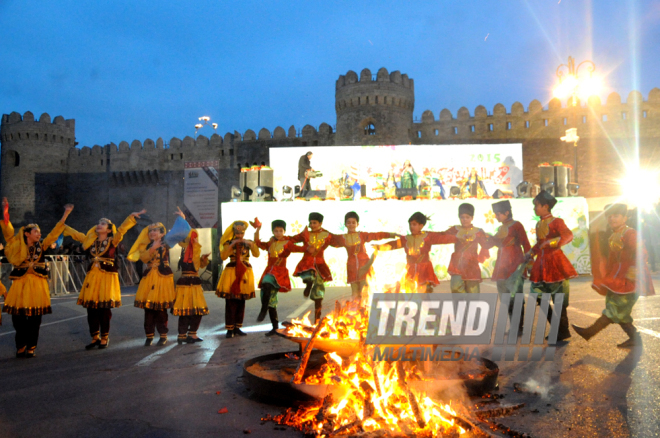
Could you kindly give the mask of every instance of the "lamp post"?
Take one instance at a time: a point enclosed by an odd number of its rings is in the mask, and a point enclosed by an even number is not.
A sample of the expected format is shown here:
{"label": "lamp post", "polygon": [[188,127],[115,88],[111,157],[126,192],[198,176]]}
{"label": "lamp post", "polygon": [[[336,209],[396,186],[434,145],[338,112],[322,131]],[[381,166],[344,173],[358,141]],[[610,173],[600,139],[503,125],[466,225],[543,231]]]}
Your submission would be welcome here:
{"label": "lamp post", "polygon": [[[592,61],[588,60],[583,61],[576,66],[574,57],[569,56],[567,64],[562,64],[557,68],[556,73],[559,82],[553,91],[554,96],[560,99],[567,98],[567,103],[570,113],[570,128],[566,130],[566,135],[560,139],[566,142],[573,143],[575,153],[574,176],[576,184],[578,180],[578,149],[577,149],[579,137],[577,134],[577,110],[578,98],[585,99],[592,95],[597,94],[600,90],[600,83],[598,79],[593,76],[596,67]],[[579,75],[581,71],[586,71],[587,76],[583,75]]]}
{"label": "lamp post", "polygon": [[195,124],[195,138],[196,140],[197,132],[206,125],[210,126],[215,130],[217,130],[218,124],[216,123],[209,123],[211,119],[207,116],[203,116],[198,118],[198,120],[203,123],[199,123]]}

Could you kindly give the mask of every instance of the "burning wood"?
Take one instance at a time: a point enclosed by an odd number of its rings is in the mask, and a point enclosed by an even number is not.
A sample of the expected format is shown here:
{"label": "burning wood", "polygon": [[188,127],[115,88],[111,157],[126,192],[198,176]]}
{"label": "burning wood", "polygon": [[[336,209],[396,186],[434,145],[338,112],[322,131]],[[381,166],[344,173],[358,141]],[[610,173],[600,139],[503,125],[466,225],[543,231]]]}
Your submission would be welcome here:
{"label": "burning wood", "polygon": [[515,411],[525,406],[525,403],[521,403],[519,404],[502,406],[494,408],[488,409],[478,410],[474,412],[476,416],[480,419],[485,419],[489,418],[506,416],[510,415]]}
{"label": "burning wood", "polygon": [[313,345],[322,328],[325,326],[327,316],[321,320],[317,325],[312,335],[310,340],[307,344],[303,352],[300,363],[292,379],[292,383],[296,384],[301,383],[311,352],[313,348]]}

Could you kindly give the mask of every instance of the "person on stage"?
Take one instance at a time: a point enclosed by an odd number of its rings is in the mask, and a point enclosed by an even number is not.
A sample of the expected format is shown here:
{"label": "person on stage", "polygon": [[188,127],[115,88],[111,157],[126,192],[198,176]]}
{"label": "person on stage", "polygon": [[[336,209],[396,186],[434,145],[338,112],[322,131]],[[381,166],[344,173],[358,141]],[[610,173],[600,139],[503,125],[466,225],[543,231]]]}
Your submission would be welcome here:
{"label": "person on stage", "polygon": [[307,175],[307,171],[313,171],[311,164],[311,160],[313,153],[309,150],[306,154],[300,157],[298,167],[298,179],[300,182],[300,197],[304,197],[307,192],[311,190],[311,185],[310,180]]}
{"label": "person on stage", "polygon": [[475,168],[472,168],[470,175],[463,183],[460,190],[460,199],[472,198],[476,198],[480,199],[488,197],[488,192],[487,194],[486,188],[481,178],[479,177]]}
{"label": "person on stage", "polygon": [[244,221],[235,221],[226,229],[221,238],[220,245],[220,258],[225,261],[228,257],[230,261],[224,268],[216,289],[216,295],[226,300],[225,315],[226,337],[243,336],[247,335],[241,329],[243,322],[245,310],[245,301],[255,297],[254,277],[253,270],[249,262],[250,254],[256,258],[260,255],[259,249],[255,242],[243,238],[248,224]]}
{"label": "person on stage", "polygon": [[487,248],[487,236],[482,229],[475,227],[472,223],[474,216],[474,206],[468,203],[464,203],[459,206],[458,215],[461,224],[449,228],[446,233],[455,237],[454,245],[454,252],[451,257],[448,272],[451,276],[450,288],[453,293],[479,293],[482,280],[480,264],[489,258],[489,252]]}
{"label": "person on stage", "polygon": [[42,241],[40,227],[36,224],[30,224],[20,228],[18,233],[14,235],[14,228],[10,221],[9,212],[9,203],[5,197],[2,201],[4,217],[0,224],[6,242],[5,251],[5,256],[14,268],[10,274],[12,284],[6,296],[3,308],[3,312],[11,315],[13,325],[15,329],[16,357],[34,358],[43,315],[52,313],[48,276],[49,272],[44,257],[44,252],[64,231],[66,219],[74,208],[72,204],[65,205],[63,216],[50,233]]}
{"label": "person on stage", "polygon": [[[557,340],[562,341],[571,337],[567,312],[570,292],[569,279],[577,277],[577,273],[561,249],[565,245],[572,241],[573,235],[562,219],[553,217],[551,211],[558,201],[546,191],[542,190],[534,199],[534,212],[540,219],[536,225],[537,242],[531,249],[529,256],[535,257],[530,276],[532,294],[537,292],[539,301],[542,293],[551,293],[553,303],[555,294],[560,293],[564,294],[559,331]],[[549,307],[547,318],[550,322],[553,311]]]}
{"label": "person on stage", "polygon": [[[616,347],[627,348],[642,345],[641,337],[633,324],[632,310],[640,295],[646,296],[655,294],[651,276],[646,263],[647,256],[643,245],[638,247],[638,233],[627,225],[627,206],[623,204],[614,204],[606,207],[605,213],[609,225],[613,232],[609,239],[609,254],[605,271],[602,280],[591,285],[597,292],[605,296],[605,308],[600,316],[591,326],[584,328],[573,325],[574,330],[587,341],[612,323],[618,324],[630,338]],[[642,266],[640,270],[637,261],[638,251],[642,251]]]}
{"label": "person on stage", "polygon": [[[531,247],[524,227],[521,222],[513,220],[511,205],[508,200],[493,203],[492,207],[496,220],[501,223],[495,236],[488,236],[486,244],[487,249],[493,246],[498,247],[497,258],[491,280],[496,281],[498,293],[509,294],[513,298],[516,293],[523,293],[522,265],[526,262],[524,254],[530,251]],[[509,306],[509,315],[513,309],[513,299]],[[523,319],[521,315],[520,326],[522,327]]]}
{"label": "person on stage", "polygon": [[255,243],[259,248],[268,252],[268,264],[263,273],[258,285],[260,289],[261,309],[257,319],[258,322],[262,322],[265,318],[266,313],[268,313],[273,329],[265,334],[268,337],[275,335],[278,328],[278,315],[277,311],[278,299],[278,292],[287,292],[291,290],[291,285],[289,277],[289,272],[286,266],[286,261],[289,255],[294,252],[305,252],[303,248],[296,245],[289,237],[285,236],[286,228],[286,222],[282,220],[274,220],[271,225],[273,236],[267,243],[260,240],[260,231],[262,224],[255,218],[256,233],[255,231]]}
{"label": "person on stage", "polygon": [[333,235],[321,227],[324,219],[323,215],[317,212],[313,212],[309,214],[309,230],[306,226],[302,232],[290,239],[295,243],[304,242],[303,248],[305,252],[301,260],[296,267],[293,275],[301,278],[306,285],[304,292],[304,296],[313,300],[315,304],[314,323],[321,319],[322,305],[325,289],[325,282],[332,281],[332,276],[329,268],[324,259],[324,250],[330,245]]}
{"label": "person on stage", "polygon": [[153,341],[156,328],[160,336],[157,346],[166,345],[168,331],[168,315],[167,310],[172,308],[176,297],[172,270],[169,264],[169,247],[164,241],[166,230],[165,226],[160,223],[154,223],[143,229],[138,238],[130,250],[127,259],[134,262],[141,260],[145,265],[135,298],[134,306],[144,309],[145,346],[150,346]]}
{"label": "person on stage", "polygon": [[359,224],[359,216],[356,212],[352,211],[345,214],[345,223],[348,233],[341,235],[333,235],[330,246],[345,248],[348,256],[347,263],[347,283],[351,285],[353,299],[361,299],[368,272],[360,272],[360,268],[366,265],[369,261],[369,257],[365,249],[365,243],[390,238],[394,238],[398,237],[396,233],[384,232],[377,232],[373,233],[356,231]]}
{"label": "person on stage", "polygon": [[401,171],[401,181],[400,179],[401,188],[408,189],[417,188],[418,182],[418,176],[411,164],[410,160],[406,160],[403,167]]}
{"label": "person on stage", "polygon": [[84,253],[91,261],[76,304],[86,307],[89,329],[93,341],[84,348],[90,350],[96,347],[103,349],[107,348],[109,344],[109,333],[112,308],[121,307],[121,294],[117,264],[117,248],[127,231],[136,225],[136,219],[147,210],[131,213],[118,229],[110,219],[101,218],[98,224],[90,229],[85,235],[69,226],[65,227],[64,235],[69,236],[81,243]]}
{"label": "person on stage", "polygon": [[407,257],[406,275],[403,286],[407,292],[428,293],[433,292],[433,287],[439,283],[429,256],[432,245],[455,243],[455,236],[442,232],[426,232],[422,230],[429,219],[420,212],[416,212],[409,219],[409,227],[411,234],[399,237],[398,239],[374,246],[378,251],[388,251],[400,249],[404,249]]}

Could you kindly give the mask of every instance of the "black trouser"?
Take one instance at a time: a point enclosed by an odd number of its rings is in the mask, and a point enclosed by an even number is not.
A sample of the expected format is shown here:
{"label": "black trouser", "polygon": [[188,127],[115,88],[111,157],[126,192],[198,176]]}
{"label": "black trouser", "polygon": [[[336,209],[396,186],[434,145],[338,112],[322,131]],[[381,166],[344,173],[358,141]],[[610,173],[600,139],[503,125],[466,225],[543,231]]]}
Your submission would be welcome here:
{"label": "black trouser", "polygon": [[311,184],[309,179],[304,177],[300,179],[299,179],[301,191],[300,193],[300,197],[304,197],[307,191],[311,191]]}
{"label": "black trouser", "polygon": [[87,308],[87,317],[90,333],[93,339],[96,339],[99,335],[100,330],[100,336],[107,338],[110,328],[110,322],[112,315],[111,308],[100,308],[96,309],[92,308]]}
{"label": "black trouser", "polygon": [[192,334],[196,334],[201,322],[202,315],[189,315],[187,316],[179,316],[178,323],[178,332],[180,337],[183,337],[190,332]]}
{"label": "black trouser", "polygon": [[225,319],[226,328],[228,331],[237,328],[241,328],[243,324],[244,315],[245,309],[245,300],[240,299],[226,298]]}
{"label": "black trouser", "polygon": [[17,315],[12,315],[12,322],[16,331],[15,340],[17,350],[27,347],[28,349],[32,349],[36,348],[38,340],[40,327],[42,320],[42,315],[29,316]]}
{"label": "black trouser", "polygon": [[167,327],[168,323],[168,315],[166,310],[161,310],[145,309],[145,314],[144,327],[147,338],[153,338],[155,330],[156,328],[161,336],[162,337],[167,337],[168,329]]}

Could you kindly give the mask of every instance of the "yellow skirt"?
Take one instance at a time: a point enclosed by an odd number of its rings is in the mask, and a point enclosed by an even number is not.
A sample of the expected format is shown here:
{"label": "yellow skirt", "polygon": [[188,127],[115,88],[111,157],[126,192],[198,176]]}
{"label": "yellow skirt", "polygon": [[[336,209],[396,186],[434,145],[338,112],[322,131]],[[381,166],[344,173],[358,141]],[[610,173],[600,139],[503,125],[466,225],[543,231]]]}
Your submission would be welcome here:
{"label": "yellow skirt", "polygon": [[30,273],[27,273],[21,277],[14,279],[5,299],[5,303],[3,308],[3,312],[14,315],[32,316],[48,314],[52,314],[50,293],[47,279]]}
{"label": "yellow skirt", "polygon": [[107,272],[94,265],[87,275],[82,286],[77,302],[77,304],[87,308],[113,308],[121,306],[121,293],[118,273]]}
{"label": "yellow skirt", "polygon": [[247,300],[255,297],[255,284],[253,271],[251,267],[249,267],[243,276],[240,287],[240,295],[238,296],[231,294],[231,286],[236,279],[235,268],[233,267],[226,267],[223,271],[216,289],[216,295],[221,298],[235,298]]}
{"label": "yellow skirt", "polygon": [[209,311],[201,285],[176,285],[176,297],[172,311],[172,314],[178,316],[204,315],[208,315]]}
{"label": "yellow skirt", "polygon": [[164,276],[159,273],[157,269],[153,269],[140,281],[135,299],[134,306],[139,308],[157,310],[164,310],[172,307],[176,296],[174,285],[173,275],[168,275]]}

